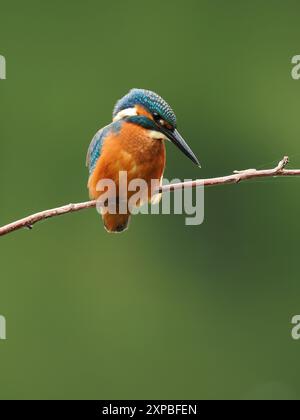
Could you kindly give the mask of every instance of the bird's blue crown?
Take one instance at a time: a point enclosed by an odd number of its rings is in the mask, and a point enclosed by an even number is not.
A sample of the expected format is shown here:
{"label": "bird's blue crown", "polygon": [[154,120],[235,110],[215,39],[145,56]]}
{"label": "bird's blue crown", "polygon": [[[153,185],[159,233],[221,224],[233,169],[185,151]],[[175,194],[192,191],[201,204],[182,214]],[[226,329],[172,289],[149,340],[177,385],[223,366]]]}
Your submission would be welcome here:
{"label": "bird's blue crown", "polygon": [[123,110],[128,108],[132,108],[136,105],[141,105],[152,114],[157,114],[164,120],[174,128],[176,128],[177,124],[176,117],[174,112],[167,102],[154,92],[142,89],[132,89],[127,95],[118,101],[114,109],[113,116],[114,119],[117,114]]}

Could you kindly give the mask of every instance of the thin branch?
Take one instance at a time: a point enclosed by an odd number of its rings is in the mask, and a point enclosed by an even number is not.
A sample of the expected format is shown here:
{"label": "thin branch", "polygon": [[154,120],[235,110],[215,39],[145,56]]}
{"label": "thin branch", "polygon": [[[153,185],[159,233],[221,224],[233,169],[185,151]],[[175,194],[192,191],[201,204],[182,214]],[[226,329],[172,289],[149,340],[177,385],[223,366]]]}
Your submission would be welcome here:
{"label": "thin branch", "polygon": [[181,183],[163,186],[160,192],[173,191],[178,189],[187,188],[194,188],[200,186],[214,186],[230,184],[237,184],[243,181],[258,178],[263,178],[283,176],[300,176],[300,169],[294,170],[289,170],[285,169],[289,162],[289,157],[285,156],[274,169],[262,170],[251,169],[239,171],[234,171],[233,175],[215,178],[205,179],[199,179],[199,180]]}
{"label": "thin branch", "polygon": [[96,201],[90,201],[82,203],[65,205],[65,206],[43,211],[24,218],[7,225],[0,228],[0,237],[14,231],[24,228],[32,229],[34,225],[38,222],[54,217],[63,215],[69,213],[77,212],[81,210],[92,208],[96,206]]}
{"label": "thin branch", "polygon": [[[173,191],[184,188],[195,188],[201,186],[212,186],[232,184],[236,184],[242,181],[253,179],[273,177],[300,176],[300,169],[296,170],[291,170],[285,169],[289,162],[289,157],[284,157],[274,169],[262,170],[251,169],[240,171],[234,171],[233,175],[215,178],[205,179],[201,179],[193,181],[175,184],[164,185],[157,191],[163,193]],[[96,201],[89,201],[82,203],[65,205],[61,207],[48,210],[32,215],[7,225],[0,228],[0,236],[3,236],[11,232],[24,228],[32,229],[34,224],[43,220],[69,213],[77,212],[82,210],[96,207]]]}

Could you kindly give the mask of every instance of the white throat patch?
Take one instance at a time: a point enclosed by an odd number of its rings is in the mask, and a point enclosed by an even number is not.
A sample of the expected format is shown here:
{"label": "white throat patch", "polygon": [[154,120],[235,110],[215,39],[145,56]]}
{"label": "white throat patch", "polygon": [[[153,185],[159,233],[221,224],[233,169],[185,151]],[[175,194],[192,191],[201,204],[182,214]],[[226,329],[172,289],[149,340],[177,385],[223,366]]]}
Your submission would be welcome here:
{"label": "white throat patch", "polygon": [[149,131],[149,134],[152,139],[157,140],[168,140],[168,139],[163,133],[156,131]]}

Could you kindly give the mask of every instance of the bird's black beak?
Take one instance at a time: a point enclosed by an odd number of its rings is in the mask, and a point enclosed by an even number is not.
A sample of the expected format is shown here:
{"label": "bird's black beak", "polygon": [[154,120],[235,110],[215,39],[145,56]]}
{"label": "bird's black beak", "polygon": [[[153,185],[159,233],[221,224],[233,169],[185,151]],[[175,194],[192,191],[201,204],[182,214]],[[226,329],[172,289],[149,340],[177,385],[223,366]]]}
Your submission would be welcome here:
{"label": "bird's black beak", "polygon": [[191,149],[185,141],[177,130],[171,130],[164,127],[161,131],[168,137],[168,139],[172,141],[181,151],[199,167],[201,167],[201,166],[198,159]]}

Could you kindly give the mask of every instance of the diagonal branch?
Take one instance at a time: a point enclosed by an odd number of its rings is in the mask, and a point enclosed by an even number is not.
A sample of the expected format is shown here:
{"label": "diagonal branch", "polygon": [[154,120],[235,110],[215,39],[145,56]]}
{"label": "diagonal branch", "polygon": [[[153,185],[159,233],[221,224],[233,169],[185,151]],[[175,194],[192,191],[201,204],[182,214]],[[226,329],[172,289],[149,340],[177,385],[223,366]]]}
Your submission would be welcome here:
{"label": "diagonal branch", "polygon": [[183,188],[194,188],[200,186],[213,186],[231,184],[238,184],[239,182],[248,180],[256,178],[262,178],[284,176],[300,176],[300,170],[289,170],[285,169],[289,162],[289,157],[285,156],[274,169],[262,170],[251,169],[239,171],[234,171],[234,174],[232,175],[222,177],[207,179],[202,179],[194,181],[163,186],[161,189],[161,192],[172,191]]}
{"label": "diagonal branch", "polygon": [[[284,157],[274,169],[260,170],[252,169],[240,171],[234,171],[233,175],[215,178],[203,179],[181,183],[161,186],[158,192],[164,193],[184,188],[195,188],[201,186],[213,186],[231,184],[236,184],[242,181],[253,179],[273,177],[300,176],[300,169],[296,170],[291,170],[285,169],[289,162],[289,157]],[[3,236],[11,232],[24,228],[32,229],[33,225],[39,222],[50,218],[91,208],[96,207],[96,201],[89,201],[82,203],[65,205],[61,207],[40,212],[9,224],[0,228],[0,236]]]}

